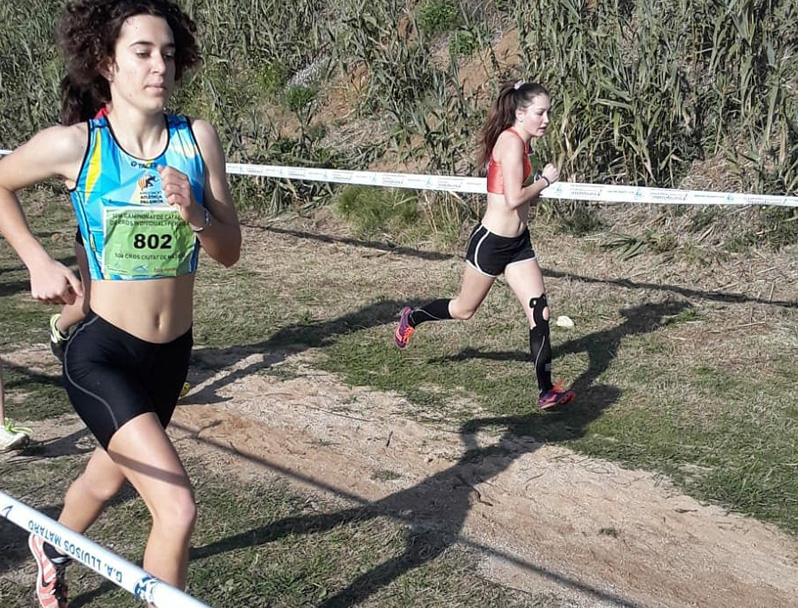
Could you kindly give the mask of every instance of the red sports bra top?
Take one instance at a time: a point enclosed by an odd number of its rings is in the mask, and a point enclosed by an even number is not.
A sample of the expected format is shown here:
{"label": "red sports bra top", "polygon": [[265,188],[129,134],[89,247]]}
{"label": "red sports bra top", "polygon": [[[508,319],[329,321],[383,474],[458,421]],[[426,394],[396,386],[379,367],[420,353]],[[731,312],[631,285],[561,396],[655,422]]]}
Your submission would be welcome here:
{"label": "red sports bra top", "polygon": [[[503,172],[500,162],[495,160],[491,154],[487,169],[487,190],[489,193],[504,194]],[[529,152],[528,143],[524,141],[523,172],[523,183],[527,180],[532,171],[531,163],[529,159]],[[524,139],[512,128],[506,129],[521,139]]]}

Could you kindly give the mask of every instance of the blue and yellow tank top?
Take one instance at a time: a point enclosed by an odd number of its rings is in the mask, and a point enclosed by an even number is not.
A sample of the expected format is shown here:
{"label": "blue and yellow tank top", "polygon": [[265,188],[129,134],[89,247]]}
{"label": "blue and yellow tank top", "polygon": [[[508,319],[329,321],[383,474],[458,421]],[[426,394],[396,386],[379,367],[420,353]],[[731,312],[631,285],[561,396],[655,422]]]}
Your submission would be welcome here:
{"label": "blue and yellow tank top", "polygon": [[174,206],[167,204],[157,167],[169,166],[187,175],[195,200],[204,207],[205,166],[188,118],[178,115],[165,115],[168,129],[167,145],[160,155],[150,160],[143,160],[126,153],[116,140],[106,116],[90,120],[88,124],[89,138],[87,151],[75,187],[70,193],[89,262],[91,280],[144,280],[178,276],[196,272],[200,242]]}

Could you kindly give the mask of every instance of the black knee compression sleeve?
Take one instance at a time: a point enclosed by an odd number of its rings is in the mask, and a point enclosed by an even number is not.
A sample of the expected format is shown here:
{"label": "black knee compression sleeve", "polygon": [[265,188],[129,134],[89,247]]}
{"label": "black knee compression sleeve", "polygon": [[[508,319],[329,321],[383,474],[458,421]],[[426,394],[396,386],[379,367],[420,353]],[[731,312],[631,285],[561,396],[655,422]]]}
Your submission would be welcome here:
{"label": "black knee compression sleeve", "polygon": [[539,390],[541,394],[553,388],[551,377],[552,351],[550,341],[549,320],[545,319],[543,313],[547,306],[547,299],[545,293],[539,297],[530,299],[530,307],[533,313],[535,327],[530,329],[529,336],[531,353],[535,368]]}
{"label": "black knee compression sleeve", "polygon": [[449,312],[449,305],[450,299],[438,299],[414,310],[409,317],[409,323],[412,328],[421,323],[428,321],[447,320],[452,318]]}

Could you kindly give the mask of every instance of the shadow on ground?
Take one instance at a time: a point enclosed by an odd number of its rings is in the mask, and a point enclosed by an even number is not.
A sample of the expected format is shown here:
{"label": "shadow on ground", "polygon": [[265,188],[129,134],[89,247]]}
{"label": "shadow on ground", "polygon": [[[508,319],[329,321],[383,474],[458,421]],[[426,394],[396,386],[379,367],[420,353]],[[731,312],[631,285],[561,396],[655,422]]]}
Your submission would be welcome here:
{"label": "shadow on ground", "polygon": [[[573,384],[579,396],[573,407],[561,415],[543,416],[537,414],[493,417],[469,420],[459,428],[463,449],[461,458],[449,468],[412,487],[375,501],[331,513],[286,518],[256,529],[250,529],[192,550],[191,559],[196,560],[238,549],[262,545],[287,535],[312,534],[331,529],[343,524],[380,516],[392,517],[407,523],[405,550],[352,580],[347,586],[318,604],[319,608],[343,608],[357,605],[409,571],[432,561],[452,545],[463,541],[460,535],[474,498],[475,487],[506,470],[516,459],[539,448],[541,444],[527,438],[544,436],[550,441],[572,440],[583,436],[588,426],[617,401],[622,392],[617,387],[595,384],[596,380],[611,364],[623,338],[653,331],[662,326],[667,318],[678,313],[689,305],[679,302],[647,304],[622,311],[626,320],[614,328],[588,335],[562,345],[558,353],[587,352],[590,365]],[[565,586],[618,606],[632,607],[638,605],[620,596],[608,593],[511,556],[501,555],[516,564]],[[503,435],[492,445],[480,448],[475,441],[476,433],[488,427],[503,430]],[[454,359],[481,356],[504,359],[515,358],[517,353],[477,353],[465,351]],[[275,470],[268,461],[252,457],[246,457]],[[477,547],[488,553],[496,551],[485,547]]]}
{"label": "shadow on ground", "polygon": [[[319,603],[318,608],[339,608],[356,606],[408,572],[434,560],[454,544],[464,544],[485,553],[494,554],[564,586],[617,606],[638,607],[634,602],[487,547],[467,541],[461,534],[478,485],[502,473],[520,456],[535,451],[542,445],[530,438],[543,437],[552,442],[582,438],[590,424],[620,399],[620,388],[595,383],[598,377],[611,366],[623,338],[655,331],[689,305],[681,301],[646,304],[621,311],[626,319],[617,326],[567,342],[557,348],[557,354],[585,352],[590,360],[587,369],[572,383],[579,397],[567,411],[556,416],[535,414],[490,417],[468,420],[459,429],[463,454],[452,466],[408,488],[371,503],[353,495],[344,496],[357,506],[327,513],[288,517],[255,529],[245,530],[192,550],[189,558],[193,561],[243,548],[259,546],[287,535],[318,533],[346,523],[381,516],[393,517],[407,525],[405,549],[350,581],[348,585]],[[208,349],[197,352],[194,373],[216,378],[194,396],[193,403],[218,403],[218,389],[285,358],[285,353],[330,344],[344,334],[394,321],[401,302],[381,300],[335,320],[287,327],[260,343],[224,349]],[[27,557],[24,532],[10,525],[0,527],[0,573],[18,567]],[[528,353],[484,352],[468,349],[448,359],[459,360],[478,357],[504,360],[529,359]],[[72,599],[71,607],[80,608],[115,588],[110,582]],[[218,380],[217,360],[242,362],[252,355],[262,355],[257,362],[245,365]],[[71,453],[76,437],[66,437],[47,446],[43,457]],[[476,434],[488,428],[502,432],[498,440],[487,446],[477,445]],[[267,460],[235,453],[274,470],[280,469]],[[43,513],[57,517],[59,505],[43,507]],[[230,448],[199,437],[220,450]],[[302,478],[290,471],[278,470],[288,477]],[[117,500],[129,500],[129,494],[121,493]]]}

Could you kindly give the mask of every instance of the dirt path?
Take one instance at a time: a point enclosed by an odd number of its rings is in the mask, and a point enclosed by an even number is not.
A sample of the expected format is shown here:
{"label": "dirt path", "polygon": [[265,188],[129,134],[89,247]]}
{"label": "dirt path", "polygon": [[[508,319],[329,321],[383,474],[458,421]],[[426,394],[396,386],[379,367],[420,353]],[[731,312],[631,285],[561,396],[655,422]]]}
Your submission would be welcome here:
{"label": "dirt path", "polygon": [[[365,508],[402,519],[418,530],[437,530],[447,537],[481,551],[485,556],[484,573],[494,580],[525,590],[549,593],[577,606],[716,607],[793,607],[798,593],[798,543],[771,527],[700,503],[675,492],[666,480],[646,472],[625,470],[613,464],[582,457],[560,447],[540,444],[530,438],[459,432],[457,428],[419,424],[402,416],[406,404],[397,396],[344,385],[333,376],[313,369],[305,355],[287,358],[303,375],[290,381],[252,374],[223,386],[214,405],[183,405],[176,415],[176,432],[191,433],[198,444],[228,455],[224,467],[244,474],[260,467],[279,472],[304,485],[350,499]],[[194,395],[201,401],[204,387],[222,380],[236,368],[225,370],[196,388]],[[236,367],[248,367],[263,361],[262,355],[240,359]],[[476,450],[463,459],[466,448]]]}

